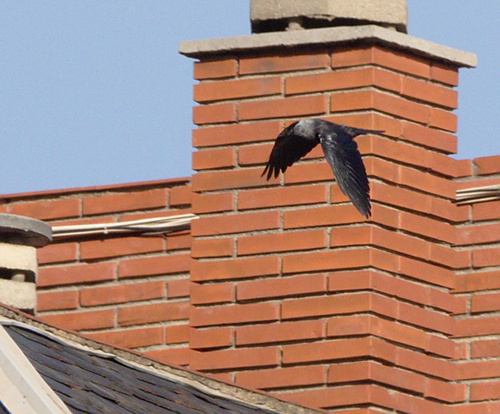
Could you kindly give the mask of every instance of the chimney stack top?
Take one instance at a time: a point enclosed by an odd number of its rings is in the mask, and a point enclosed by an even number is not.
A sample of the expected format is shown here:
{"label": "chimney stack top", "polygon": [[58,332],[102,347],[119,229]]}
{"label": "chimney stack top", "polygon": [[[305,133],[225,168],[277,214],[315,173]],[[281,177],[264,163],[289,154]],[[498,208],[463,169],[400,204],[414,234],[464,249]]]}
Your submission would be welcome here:
{"label": "chimney stack top", "polygon": [[313,1],[295,0],[251,0],[251,21],[253,33],[269,32],[341,26],[379,25],[388,28],[392,28],[402,33],[407,33],[407,0],[317,0]]}
{"label": "chimney stack top", "polygon": [[7,214],[0,214],[0,242],[4,243],[28,246],[37,247],[42,247],[51,242],[52,238],[52,229],[50,225],[42,221],[22,216]]}
{"label": "chimney stack top", "polygon": [[36,257],[36,248],[47,245],[52,240],[52,229],[50,225],[41,221],[27,217],[7,214],[0,214],[0,302],[33,314],[36,307],[36,277],[38,268]]}

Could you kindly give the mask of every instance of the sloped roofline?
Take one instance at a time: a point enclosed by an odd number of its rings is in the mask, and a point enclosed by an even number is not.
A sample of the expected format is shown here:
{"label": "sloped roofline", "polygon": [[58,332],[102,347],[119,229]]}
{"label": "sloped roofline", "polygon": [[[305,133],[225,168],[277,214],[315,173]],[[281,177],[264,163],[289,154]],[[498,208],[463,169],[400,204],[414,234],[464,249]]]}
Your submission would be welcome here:
{"label": "sloped roofline", "polygon": [[14,414],[71,414],[71,412],[64,403],[48,385],[41,376],[31,364],[28,359],[0,323],[0,383],[3,385],[0,389],[0,400],[3,406],[10,412]]}
{"label": "sloped roofline", "polygon": [[123,364],[164,378],[169,380],[183,383],[207,393],[217,396],[227,398],[263,409],[279,412],[285,412],[291,414],[303,414],[326,413],[326,411],[307,408],[284,401],[260,391],[247,389],[221,380],[216,380],[197,372],[174,365],[169,365],[130,350],[118,347],[91,339],[72,331],[63,330],[3,304],[0,304],[0,324],[12,324],[27,327],[58,342],[106,357],[114,358]]}

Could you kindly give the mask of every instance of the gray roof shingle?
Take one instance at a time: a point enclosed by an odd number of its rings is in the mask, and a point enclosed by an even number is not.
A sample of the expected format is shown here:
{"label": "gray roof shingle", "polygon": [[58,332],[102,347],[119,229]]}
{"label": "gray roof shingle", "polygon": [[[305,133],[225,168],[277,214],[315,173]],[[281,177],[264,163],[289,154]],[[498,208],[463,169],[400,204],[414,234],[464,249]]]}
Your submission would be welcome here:
{"label": "gray roof shingle", "polygon": [[[219,413],[264,414],[278,413],[278,411],[269,410],[209,392],[184,382],[175,380],[135,366],[113,355],[73,346],[53,336],[24,324],[2,324],[6,330],[42,377],[63,401],[73,413],[115,414],[148,413],[213,414]],[[305,408],[303,412],[311,412]],[[303,411],[298,407],[298,413]]]}

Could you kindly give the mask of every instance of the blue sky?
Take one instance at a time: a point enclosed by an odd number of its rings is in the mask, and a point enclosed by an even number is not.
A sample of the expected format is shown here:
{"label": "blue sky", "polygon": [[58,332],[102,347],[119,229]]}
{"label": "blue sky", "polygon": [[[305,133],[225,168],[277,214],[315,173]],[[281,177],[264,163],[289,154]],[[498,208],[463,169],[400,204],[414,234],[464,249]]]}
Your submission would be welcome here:
{"label": "blue sky", "polygon": [[[249,0],[1,0],[0,6],[0,137],[2,144],[0,171],[0,194],[121,183],[187,176],[191,175],[192,85],[192,60],[177,53],[180,41],[250,34]],[[470,158],[500,154],[500,141],[498,137],[499,76],[500,59],[498,46],[500,2],[489,0],[408,0],[410,35],[478,54],[477,69],[462,69],[460,73],[459,98],[459,150],[457,158]]]}

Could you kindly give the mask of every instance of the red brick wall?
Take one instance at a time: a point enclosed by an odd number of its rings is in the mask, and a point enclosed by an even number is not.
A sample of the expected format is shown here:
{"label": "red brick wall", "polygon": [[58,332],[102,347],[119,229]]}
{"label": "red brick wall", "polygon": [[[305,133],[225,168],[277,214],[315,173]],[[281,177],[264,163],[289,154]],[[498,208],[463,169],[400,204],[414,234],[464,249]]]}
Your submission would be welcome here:
{"label": "red brick wall", "polygon": [[[465,347],[465,356],[456,367],[456,379],[467,386],[469,400],[476,408],[477,412],[496,412],[500,410],[500,251],[500,200],[472,204],[469,208],[468,220],[457,228],[457,248],[469,255],[466,267],[458,272],[454,292],[456,296],[467,301],[467,310],[463,316],[456,319],[455,341]],[[465,176],[459,180],[458,187],[462,189],[494,185],[500,185],[500,156],[478,158],[464,163],[472,171],[471,175]]]}
{"label": "red brick wall", "polygon": [[[2,198],[0,211],[40,218],[56,224],[125,220],[191,211],[201,217],[192,223],[191,232],[162,237],[119,237],[58,242],[40,250],[39,303],[37,314],[46,320],[83,333],[246,386],[262,389],[289,400],[339,413],[493,413],[500,410],[500,339],[499,324],[500,260],[499,242],[500,203],[496,201],[456,206],[456,189],[500,183],[500,156],[458,162],[447,155],[456,152],[456,116],[458,68],[381,46],[308,50],[284,56],[282,51],[253,56],[225,57],[195,63],[195,99],[200,105],[194,108],[193,169],[197,171],[190,182],[185,179]],[[370,177],[374,217],[365,220],[340,192],[318,147],[283,176],[267,182],[260,176],[274,140],[282,128],[297,119],[314,116],[354,126],[385,130],[384,136],[365,136],[357,138]]]}
{"label": "red brick wall", "polygon": [[[484,386],[458,373],[468,365],[469,344],[459,332],[470,311],[469,299],[456,290],[456,275],[464,275],[471,266],[471,252],[457,245],[457,231],[468,224],[472,207],[454,204],[457,183],[472,172],[470,165],[447,157],[456,151],[456,109],[458,68],[381,47],[322,50],[286,55],[282,53],[195,62],[195,99],[200,105],[194,109],[193,145],[198,151],[193,154],[193,212],[201,217],[192,224],[193,246],[190,347],[194,350],[190,367],[247,386],[259,388],[299,403],[329,410],[355,409],[372,413],[366,407],[415,413],[469,412],[472,387],[487,387],[483,394],[497,399],[499,368],[494,360]],[[370,177],[373,205],[373,219],[365,221],[333,182],[331,170],[323,160],[320,147],[308,154],[307,161],[291,167],[284,176],[266,183],[260,175],[277,133],[294,119],[314,116],[354,126],[385,130],[384,135],[357,138]],[[494,318],[477,322],[490,335],[495,333]],[[489,403],[476,409],[493,411],[499,403]],[[499,264],[489,256],[489,266]],[[487,240],[500,240],[497,233]],[[484,297],[488,304],[497,297]],[[499,347],[497,339],[490,346]]]}
{"label": "red brick wall", "polygon": [[[189,270],[191,239],[189,230],[170,234],[166,237],[158,236],[141,237],[124,235],[74,238],[69,240],[56,240],[51,244],[38,250],[39,271],[37,282],[37,315],[44,321],[85,334],[90,337],[124,347],[138,349],[149,355],[178,364],[188,364]],[[47,221],[53,226],[128,221],[190,212],[191,198],[190,179],[176,179],[141,183],[15,195],[2,197],[0,212],[23,215]]]}

